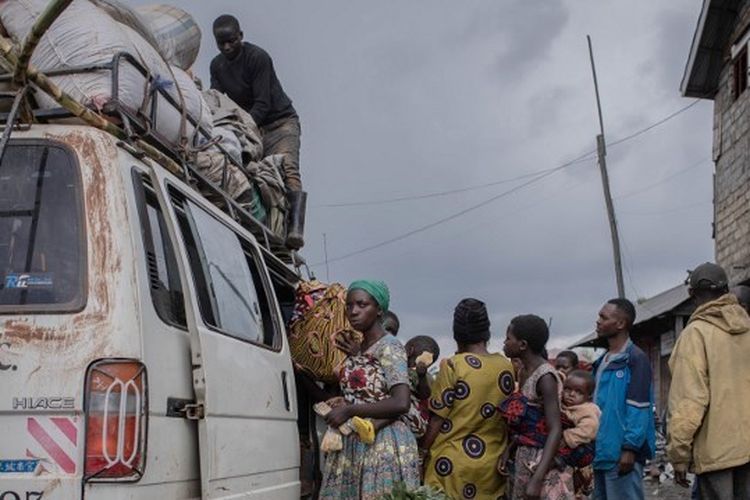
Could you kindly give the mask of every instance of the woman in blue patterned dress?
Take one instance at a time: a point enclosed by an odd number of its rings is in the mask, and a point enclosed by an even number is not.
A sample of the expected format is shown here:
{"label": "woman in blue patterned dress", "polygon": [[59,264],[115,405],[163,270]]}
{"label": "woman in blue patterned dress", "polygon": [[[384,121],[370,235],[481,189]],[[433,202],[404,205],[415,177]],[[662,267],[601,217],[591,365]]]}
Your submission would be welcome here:
{"label": "woman in blue patterned dress", "polygon": [[347,316],[353,328],[363,333],[364,337],[360,352],[347,358],[341,371],[340,385],[346,404],[335,408],[326,417],[327,424],[335,428],[355,416],[364,418],[393,419],[393,423],[377,432],[374,444],[364,444],[355,433],[344,437],[343,450],[328,454],[325,462],[320,500],[374,500],[391,491],[399,483],[403,483],[409,488],[416,488],[419,484],[418,450],[415,437],[399,416],[408,412],[411,403],[407,359],[403,344],[382,328],[382,318],[389,305],[389,294],[387,286],[383,282],[362,280],[351,283],[347,296]]}

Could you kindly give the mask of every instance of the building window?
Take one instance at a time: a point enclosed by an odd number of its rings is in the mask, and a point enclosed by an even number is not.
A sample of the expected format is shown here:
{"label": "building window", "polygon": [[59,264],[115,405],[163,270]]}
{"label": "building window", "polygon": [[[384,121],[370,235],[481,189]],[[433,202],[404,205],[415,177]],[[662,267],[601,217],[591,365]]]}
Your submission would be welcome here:
{"label": "building window", "polygon": [[735,100],[744,92],[747,87],[748,81],[747,82],[748,72],[748,58],[747,45],[745,45],[736,56],[733,61],[733,96]]}

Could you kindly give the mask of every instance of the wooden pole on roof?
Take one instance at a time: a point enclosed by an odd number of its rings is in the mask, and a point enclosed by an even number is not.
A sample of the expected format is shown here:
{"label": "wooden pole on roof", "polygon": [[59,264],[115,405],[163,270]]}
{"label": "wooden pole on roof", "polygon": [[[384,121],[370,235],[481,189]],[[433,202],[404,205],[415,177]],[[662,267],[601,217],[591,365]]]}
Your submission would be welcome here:
{"label": "wooden pole on roof", "polygon": [[52,0],[36,20],[26,37],[18,57],[13,76],[13,83],[17,86],[21,86],[25,83],[29,62],[36,47],[47,30],[70,4],[73,0]]}
{"label": "wooden pole on roof", "polygon": [[606,206],[610,228],[614,258],[614,263],[618,297],[625,298],[625,294],[621,256],[621,251],[618,230],[610,188],[609,180],[606,163],[606,145],[604,137],[604,133],[603,120],[594,60],[591,38],[587,35],[588,45],[595,90],[600,128],[600,133],[597,137],[597,150]]}
{"label": "wooden pole on roof", "polygon": [[[27,70],[27,79],[51,97],[64,108],[91,126],[104,131],[125,142],[130,139],[124,131],[101,115],[91,110],[83,105],[61,89],[45,75],[37,70],[33,65],[29,64]],[[182,167],[157,149],[139,138],[132,143],[148,157],[176,175],[182,175],[183,171]],[[15,66],[18,62],[18,57],[11,41],[4,37],[0,37],[0,52],[10,64]]]}

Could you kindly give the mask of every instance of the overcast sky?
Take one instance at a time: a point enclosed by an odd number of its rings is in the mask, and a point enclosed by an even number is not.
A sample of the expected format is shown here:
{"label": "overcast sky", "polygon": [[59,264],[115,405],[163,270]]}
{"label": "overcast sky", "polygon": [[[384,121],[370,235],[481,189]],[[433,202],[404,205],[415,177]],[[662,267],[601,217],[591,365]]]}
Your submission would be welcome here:
{"label": "overcast sky", "polygon": [[[453,306],[464,296],[485,300],[492,315],[493,350],[500,350],[508,321],[516,314],[535,313],[552,321],[551,347],[565,345],[591,331],[600,305],[616,294],[610,238],[597,163],[593,156],[453,219],[387,245],[343,259],[338,258],[395,238],[484,202],[530,180],[502,181],[553,168],[594,150],[598,125],[586,36],[593,39],[608,144],[654,124],[693,102],[680,96],[679,87],[701,4],[700,0],[660,2],[641,0],[625,2],[501,0],[455,2],[444,0],[206,1],[184,0],[178,4],[194,14],[205,34],[196,72],[207,80],[209,60],[216,54],[210,24],[217,15],[230,12],[240,19],[246,39],[266,49],[272,55],[278,76],[302,119],[302,180],[310,194],[304,255],[311,264],[325,261],[323,233],[327,236],[329,266],[315,265],[318,278],[344,282],[363,277],[383,279],[391,288],[393,310],[401,317],[403,338],[425,333],[440,338],[443,350],[452,350],[451,327]],[[652,296],[683,281],[686,269],[713,258],[712,222],[711,101],[702,101],[657,127],[608,149],[611,184],[622,239],[627,296],[632,299]],[[323,205],[394,199],[482,185],[492,185],[444,196],[363,206],[327,207]]]}

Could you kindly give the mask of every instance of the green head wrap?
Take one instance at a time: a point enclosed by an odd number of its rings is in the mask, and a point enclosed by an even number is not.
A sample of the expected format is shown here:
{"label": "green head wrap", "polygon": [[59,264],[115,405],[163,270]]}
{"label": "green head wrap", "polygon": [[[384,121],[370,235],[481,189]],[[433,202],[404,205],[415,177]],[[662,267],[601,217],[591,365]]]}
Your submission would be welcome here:
{"label": "green head wrap", "polygon": [[367,292],[378,304],[383,311],[387,311],[389,307],[390,295],[388,287],[383,281],[375,280],[358,280],[350,283],[348,290],[350,291],[358,289]]}

